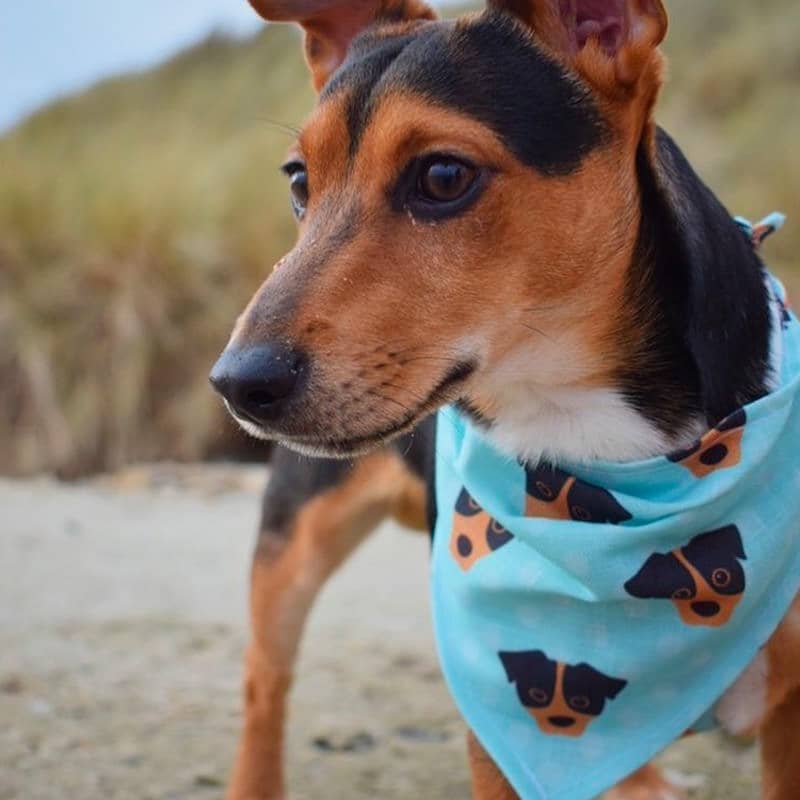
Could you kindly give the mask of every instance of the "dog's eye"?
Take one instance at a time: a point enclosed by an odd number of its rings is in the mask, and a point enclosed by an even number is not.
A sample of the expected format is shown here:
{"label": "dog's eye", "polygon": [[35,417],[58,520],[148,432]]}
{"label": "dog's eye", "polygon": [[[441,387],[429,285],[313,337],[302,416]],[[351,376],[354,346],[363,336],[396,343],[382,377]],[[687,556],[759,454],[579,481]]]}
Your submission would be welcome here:
{"label": "dog's eye", "polygon": [[308,175],[305,165],[299,161],[293,161],[286,164],[282,167],[282,171],[289,176],[290,182],[290,193],[292,208],[297,219],[302,219],[305,213],[309,195],[308,182]]}
{"label": "dog's eye", "polygon": [[729,570],[722,568],[717,568],[712,575],[712,582],[715,587],[720,588],[726,588],[731,582],[732,577]]}
{"label": "dog's eye", "polygon": [[308,181],[307,174],[304,170],[295,173],[291,178],[290,184],[291,200],[294,212],[298,219],[302,218],[305,212],[308,201]]}
{"label": "dog's eye", "polygon": [[692,592],[689,588],[683,587],[672,593],[672,599],[678,600],[681,599],[688,599],[692,597]]}
{"label": "dog's eye", "polygon": [[538,704],[545,704],[549,701],[549,697],[546,691],[540,688],[534,687],[528,690],[528,694],[531,700]]}
{"label": "dog's eye", "polygon": [[590,699],[586,696],[574,696],[569,699],[569,704],[572,708],[576,710],[581,711],[588,709],[590,705]]}
{"label": "dog's eye", "polygon": [[451,158],[436,158],[428,161],[423,165],[419,176],[418,189],[420,196],[429,202],[442,203],[450,203],[457,200],[463,196],[471,186],[476,176],[475,168],[459,160]]}
{"label": "dog's eye", "polygon": [[428,221],[438,221],[453,217],[468,209],[478,198],[488,181],[482,179],[487,173],[460,157],[446,154],[434,154],[412,160],[391,192],[390,199],[395,210],[410,213],[413,218]]}

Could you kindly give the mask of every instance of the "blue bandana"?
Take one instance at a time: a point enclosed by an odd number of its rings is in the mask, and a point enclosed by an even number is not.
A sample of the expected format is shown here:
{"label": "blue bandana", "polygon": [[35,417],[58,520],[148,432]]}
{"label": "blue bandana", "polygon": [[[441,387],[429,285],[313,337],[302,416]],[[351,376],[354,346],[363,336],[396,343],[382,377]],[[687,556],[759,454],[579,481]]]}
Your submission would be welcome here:
{"label": "blue bandana", "polygon": [[780,383],[771,394],[731,415],[686,451],[637,463],[524,467],[501,453],[452,408],[439,412],[437,437],[436,492],[439,515],[433,545],[432,592],[436,639],[446,679],[463,716],[523,800],[588,800],[615,784],[688,730],[698,730],[713,718],[714,704],[754,658],[785,615],[800,586],[800,400],[800,324],[785,308],[783,290],[776,285],[774,295],[777,323],[773,342]]}

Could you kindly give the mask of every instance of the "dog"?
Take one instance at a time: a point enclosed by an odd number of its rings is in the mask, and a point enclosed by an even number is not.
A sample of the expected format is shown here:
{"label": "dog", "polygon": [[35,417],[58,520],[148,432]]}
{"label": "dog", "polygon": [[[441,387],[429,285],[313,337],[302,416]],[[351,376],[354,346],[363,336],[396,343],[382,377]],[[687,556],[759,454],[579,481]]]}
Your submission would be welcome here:
{"label": "dog", "polygon": [[563,519],[597,523],[604,522],[619,524],[632,517],[608,491],[583,482],[553,466],[541,464],[527,470],[527,494],[526,513],[532,517]]}
{"label": "dog", "polygon": [[[601,523],[623,524],[632,511],[587,482],[574,481],[564,465],[682,455],[674,462],[689,476],[715,468],[714,479],[738,458],[741,425],[718,423],[771,392],[770,338],[774,330],[762,264],[755,250],[652,115],[662,81],[667,16],[660,0],[491,0],[486,12],[442,22],[421,0],[250,0],[265,19],[299,23],[305,31],[305,54],[320,101],[283,165],[300,231],[296,247],[281,260],[238,319],[210,379],[237,422],[253,436],[277,441],[250,582],[252,638],[245,665],[243,732],[228,800],[274,800],[285,796],[282,759],[286,699],[304,620],[323,582],[388,515],[423,531],[436,523],[434,412],[451,403],[509,457],[531,466],[528,502],[533,512],[555,507],[558,518],[600,514]],[[759,732],[762,743],[764,798],[788,800],[800,794],[800,603],[796,603],[719,705],[719,719],[734,733]],[[620,679],[533,649],[500,658],[515,686],[542,692],[518,697],[594,729],[605,702],[613,709],[628,693]],[[724,563],[708,562],[705,549],[718,533],[667,554],[656,553],[628,582],[629,595],[668,599],[684,590],[700,599],[690,622],[710,621],[711,603],[730,608],[736,601],[743,551],[727,531]],[[475,736],[468,743],[475,798],[511,799],[518,795]],[[516,543],[509,530],[490,541],[491,517],[465,499],[457,512],[475,553],[506,554]],[[684,795],[648,764],[612,789],[614,800],[653,800]],[[574,681],[585,685],[586,709],[570,707],[564,688]],[[480,568],[470,558],[456,536],[454,556],[467,573]],[[732,582],[716,586],[711,568],[728,570]],[[691,597],[673,598],[682,615]]]}
{"label": "dog", "polygon": [[507,544],[514,537],[511,533],[485,512],[466,489],[462,489],[455,508],[450,546],[451,553],[463,570],[467,571],[478,561]]}
{"label": "dog", "polygon": [[580,737],[585,731],[590,722],[601,715],[607,700],[613,700],[626,687],[627,681],[608,676],[584,663],[573,665],[555,662],[540,651],[527,652],[503,652],[499,654],[509,681],[515,683],[520,703],[527,709],[543,733],[553,735]]}
{"label": "dog", "polygon": [[626,592],[639,599],[657,598],[672,600],[686,625],[700,625],[723,626],[728,622],[745,590],[746,578],[739,560],[747,560],[737,526],[732,525],[696,536],[684,547],[668,554],[657,553],[650,557],[638,573],[625,584]]}

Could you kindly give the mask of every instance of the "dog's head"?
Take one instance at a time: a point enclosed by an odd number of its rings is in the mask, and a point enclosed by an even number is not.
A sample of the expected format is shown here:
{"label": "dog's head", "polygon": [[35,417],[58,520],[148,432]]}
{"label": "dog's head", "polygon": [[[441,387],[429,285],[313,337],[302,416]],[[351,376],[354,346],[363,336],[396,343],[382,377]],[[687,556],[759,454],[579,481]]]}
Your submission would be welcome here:
{"label": "dog's head", "polygon": [[509,531],[489,515],[477,502],[465,487],[459,495],[456,504],[451,535],[450,548],[451,554],[464,571],[468,570],[478,561],[506,545],[514,537]]}
{"label": "dog's head", "polygon": [[703,478],[719,470],[735,467],[741,462],[741,447],[746,421],[746,413],[743,408],[728,417],[691,446],[669,455],[671,461],[681,464],[688,469],[698,478]]}
{"label": "dog's head", "polygon": [[528,516],[552,519],[569,520],[591,523],[619,524],[631,519],[631,515],[616,499],[610,492],[580,480],[553,466],[546,464],[540,464],[535,467],[526,469],[526,512]]}
{"label": "dog's head", "polygon": [[656,553],[649,558],[639,572],[625,584],[626,591],[632,596],[642,599],[672,599],[685,625],[719,627],[729,621],[746,588],[745,573],[740,563],[746,556],[738,528],[734,524],[728,526],[696,536],[685,546],[667,554]]}
{"label": "dog's head", "polygon": [[347,455],[368,449],[406,431],[442,404],[458,400],[490,418],[497,410],[496,387],[516,379],[522,364],[536,365],[537,379],[548,385],[598,387],[626,356],[615,337],[638,225],[637,153],[654,135],[650,116],[663,69],[658,47],[667,27],[661,0],[494,0],[487,12],[442,22],[419,0],[250,0],[266,19],[298,21],[306,31],[306,53],[320,101],[292,148],[284,168],[299,229],[298,243],[279,263],[241,315],[211,378],[237,419],[251,433],[315,455]]}
{"label": "dog's head", "polygon": [[592,721],[601,715],[608,700],[613,700],[627,686],[627,681],[608,676],[585,663],[571,665],[549,659],[542,651],[500,652],[499,654],[509,681],[515,683],[519,700],[536,721],[539,728],[544,734],[574,737],[580,737]]}

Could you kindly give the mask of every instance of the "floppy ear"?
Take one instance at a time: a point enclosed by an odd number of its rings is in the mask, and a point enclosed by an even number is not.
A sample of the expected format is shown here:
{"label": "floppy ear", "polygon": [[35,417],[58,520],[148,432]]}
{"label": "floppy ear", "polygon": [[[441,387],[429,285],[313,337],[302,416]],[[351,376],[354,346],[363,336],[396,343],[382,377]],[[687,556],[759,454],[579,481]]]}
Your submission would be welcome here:
{"label": "floppy ear", "polygon": [[630,87],[636,84],[649,64],[653,61],[656,49],[666,35],[668,20],[661,0],[488,0],[490,7],[512,13],[533,29],[539,39],[563,60],[567,61],[592,82],[605,89],[612,90],[617,86]]}
{"label": "floppy ear", "polygon": [[619,679],[612,677],[603,675],[605,686],[605,694],[607,698],[612,700],[616,698],[619,693],[627,686],[627,681],[623,679]]}
{"label": "floppy ear", "polygon": [[537,499],[547,502],[553,501],[559,496],[570,476],[565,472],[549,464],[540,463],[535,467],[526,467],[526,475],[527,493]]}
{"label": "floppy ear", "polygon": [[593,523],[606,523],[616,525],[631,519],[631,515],[617,500],[610,492],[583,482],[576,479],[568,494],[568,502],[572,516],[577,520]]}
{"label": "floppy ear", "polygon": [[670,598],[675,590],[683,586],[693,586],[694,582],[691,575],[673,554],[667,554],[655,553],[649,557],[638,573],[624,584],[625,591],[632,596],[639,599],[663,599]]}
{"label": "floppy ear", "polygon": [[498,655],[506,671],[508,681],[512,683],[519,680],[529,673],[534,673],[549,661],[546,656],[542,651],[526,651],[522,652],[499,652]]}
{"label": "floppy ear", "polygon": [[747,559],[740,533],[737,526],[731,524],[716,530],[695,536],[682,550],[690,560],[707,555],[713,554],[722,557],[732,557],[743,560]]}
{"label": "floppy ear", "polygon": [[352,39],[364,29],[377,20],[392,22],[435,19],[437,15],[421,0],[343,0],[259,0],[248,0],[254,9],[266,20],[277,21],[290,21],[299,23],[305,29],[305,53],[312,75],[314,86],[319,91],[331,75],[343,62]]}
{"label": "floppy ear", "polygon": [[627,685],[627,681],[623,679],[618,679],[607,675],[585,662],[581,662],[572,668],[576,676],[580,676],[579,681],[586,687],[590,687],[599,689],[605,698],[613,700]]}

